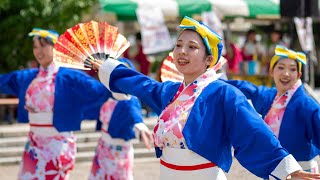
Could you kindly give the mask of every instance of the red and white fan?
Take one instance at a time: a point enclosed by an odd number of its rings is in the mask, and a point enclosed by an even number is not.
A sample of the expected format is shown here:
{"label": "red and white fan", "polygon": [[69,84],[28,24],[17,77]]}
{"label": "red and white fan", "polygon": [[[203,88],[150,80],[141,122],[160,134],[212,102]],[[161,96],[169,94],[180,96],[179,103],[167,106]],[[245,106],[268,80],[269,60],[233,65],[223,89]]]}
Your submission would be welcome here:
{"label": "red and white fan", "polygon": [[[160,68],[160,81],[162,82],[166,81],[181,82],[183,81],[183,74],[178,71],[173,61],[173,54],[171,51],[168,56],[162,61]],[[222,68],[222,66],[228,61],[222,56],[221,56],[218,63],[212,67],[215,71],[217,71]]]}
{"label": "red and white fan", "polygon": [[105,22],[99,22],[92,21],[85,23],[80,23],[71,28],[67,29],[64,34],[60,35],[54,47],[53,54],[53,58],[56,63],[61,66],[79,69],[88,70],[93,66],[90,62],[96,59],[105,61],[110,57],[117,59],[130,45],[128,40],[122,35],[118,32],[118,28],[110,25]]}
{"label": "red and white fan", "polygon": [[169,81],[178,82],[182,82],[183,80],[183,74],[178,71],[173,61],[173,54],[171,51],[168,56],[162,61],[160,68],[160,81],[162,82]]}

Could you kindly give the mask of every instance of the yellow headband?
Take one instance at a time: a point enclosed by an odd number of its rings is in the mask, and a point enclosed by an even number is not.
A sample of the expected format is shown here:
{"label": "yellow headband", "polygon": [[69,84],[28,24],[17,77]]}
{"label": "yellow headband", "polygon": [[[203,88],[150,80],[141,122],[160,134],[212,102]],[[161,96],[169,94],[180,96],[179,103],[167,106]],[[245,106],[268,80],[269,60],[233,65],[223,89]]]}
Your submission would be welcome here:
{"label": "yellow headband", "polygon": [[59,34],[56,32],[52,30],[46,30],[39,28],[33,28],[32,32],[31,32],[27,35],[32,36],[37,36],[48,39],[49,40],[53,42],[53,44],[55,44],[58,38]]}
{"label": "yellow headband", "polygon": [[180,29],[181,27],[184,31],[186,29],[190,29],[196,31],[203,39],[205,45],[209,53],[209,54],[213,56],[213,60],[209,67],[211,67],[217,63],[221,55],[222,48],[223,48],[221,43],[220,43],[222,39],[218,34],[208,28],[208,27],[201,23],[189,17],[185,16],[183,20],[181,22],[179,26]]}
{"label": "yellow headband", "polygon": [[294,60],[296,60],[298,64],[299,70],[300,73],[302,69],[302,64],[306,65],[306,55],[304,53],[300,52],[296,52],[285,47],[280,45],[277,45],[275,49],[275,54],[271,60],[270,65],[270,69],[274,69],[273,68],[276,62],[282,59],[287,58]]}

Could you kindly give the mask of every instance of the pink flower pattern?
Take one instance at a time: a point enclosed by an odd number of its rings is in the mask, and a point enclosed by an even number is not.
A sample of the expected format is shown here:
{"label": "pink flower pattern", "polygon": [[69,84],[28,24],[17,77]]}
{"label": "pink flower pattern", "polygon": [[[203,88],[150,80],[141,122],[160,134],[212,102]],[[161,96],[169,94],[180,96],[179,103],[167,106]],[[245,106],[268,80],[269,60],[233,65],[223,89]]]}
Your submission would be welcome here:
{"label": "pink flower pattern", "polygon": [[172,101],[164,110],[160,116],[158,122],[154,128],[154,132],[153,134],[155,146],[159,147],[161,149],[165,147],[168,147],[182,149],[186,149],[187,147],[185,140],[182,133],[183,129],[185,125],[190,112],[197,98],[205,87],[211,82],[217,79],[216,73],[212,68],[203,74],[199,77],[192,83],[185,87],[184,83],[181,84],[177,92]]}
{"label": "pink flower pattern", "polygon": [[279,137],[279,133],[283,117],[285,111],[288,103],[293,95],[296,91],[301,85],[302,84],[301,80],[298,80],[288,91],[283,94],[279,96],[276,96],[271,107],[264,120],[272,130],[276,137]]}
{"label": "pink flower pattern", "polygon": [[[132,177],[133,173],[133,159],[132,146],[129,144],[114,144],[107,142],[101,137],[98,141],[98,145],[97,146],[95,155],[92,162],[91,172],[89,178],[91,180],[103,179],[106,180],[128,180]],[[102,107],[100,111],[100,119],[105,127],[108,127],[113,112],[116,106],[118,101],[116,101],[110,98]],[[101,133],[107,133],[106,131]]]}
{"label": "pink flower pattern", "polygon": [[40,179],[52,180],[59,179],[64,180],[68,179],[69,171],[73,169],[75,161],[76,148],[74,136],[66,136],[62,134],[54,136],[49,136],[45,137],[36,135],[34,132],[29,132],[28,141],[25,147],[24,154],[20,165],[19,180]]}
{"label": "pink flower pattern", "polygon": [[[37,135],[37,130],[29,132],[28,138],[23,155],[20,167],[18,178],[20,180],[38,180],[42,179],[51,180],[67,180],[69,175],[69,171],[73,169],[75,161],[76,147],[76,137],[70,133],[59,133],[58,135],[46,136]],[[26,93],[26,105],[32,108],[37,112],[53,112],[55,79],[58,68],[53,62],[47,69],[40,67],[39,72],[36,77],[29,86]]]}
{"label": "pink flower pattern", "polygon": [[28,88],[26,94],[26,105],[32,108],[37,112],[51,112],[53,111],[55,84],[54,85],[56,74],[59,68],[53,63],[49,65],[47,69],[45,69],[42,67],[39,68],[39,72],[36,77],[31,83]]}
{"label": "pink flower pattern", "polygon": [[100,121],[107,126],[108,126],[114,110],[118,102],[119,101],[114,100],[111,98],[109,98],[102,106],[100,110]]}

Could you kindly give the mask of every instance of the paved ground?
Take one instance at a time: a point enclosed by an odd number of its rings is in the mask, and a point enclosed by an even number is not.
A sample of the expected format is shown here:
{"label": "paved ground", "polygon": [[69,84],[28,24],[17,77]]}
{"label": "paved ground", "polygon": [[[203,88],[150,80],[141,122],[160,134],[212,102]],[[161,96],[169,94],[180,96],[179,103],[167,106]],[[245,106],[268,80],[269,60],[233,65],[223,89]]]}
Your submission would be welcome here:
{"label": "paved ground", "polygon": [[[146,160],[140,159],[135,162],[134,172],[134,176],[135,180],[158,180],[159,178],[159,163],[156,159],[152,160]],[[235,160],[232,167],[230,172],[227,175],[228,179],[231,180],[257,180],[260,179],[251,174],[239,165],[239,163]],[[87,162],[77,163],[76,165],[70,176],[70,180],[84,180],[88,179],[88,172],[89,174],[91,164]],[[13,180],[17,179],[18,167],[18,165],[12,165],[10,166],[0,166],[0,180]]]}

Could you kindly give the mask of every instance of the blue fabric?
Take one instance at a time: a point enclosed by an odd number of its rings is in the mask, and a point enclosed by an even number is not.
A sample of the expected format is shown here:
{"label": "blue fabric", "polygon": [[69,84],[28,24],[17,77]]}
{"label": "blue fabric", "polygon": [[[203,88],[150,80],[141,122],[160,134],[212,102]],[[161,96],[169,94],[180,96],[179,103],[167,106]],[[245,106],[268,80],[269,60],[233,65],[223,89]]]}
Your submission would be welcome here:
{"label": "blue fabric", "polygon": [[[144,121],[143,120],[140,101],[135,97],[131,97],[131,99],[130,100],[118,101],[118,102],[112,114],[112,116],[109,123],[108,132],[112,138],[119,138],[124,140],[127,141],[132,139],[135,138],[134,125],[138,123],[142,123]],[[95,119],[97,119],[98,120],[96,129],[101,131],[101,127],[102,123],[98,119],[100,109],[98,107],[96,110],[96,115]]]}
{"label": "blue fabric", "polygon": [[[112,138],[119,138],[124,140],[127,141],[132,139],[135,138],[134,125],[138,123],[142,123],[143,121],[141,105],[141,104],[138,98],[132,96],[130,100],[120,101],[119,100],[112,114],[112,116],[109,123],[108,132]],[[101,107],[99,108],[91,109],[91,111],[87,113],[95,114],[93,115],[95,116],[91,116],[90,115],[91,119],[96,119],[97,123],[96,130],[101,130],[102,123],[99,119],[100,111]],[[118,60],[131,68],[131,69],[136,70],[134,65],[133,64],[130,59],[124,58],[119,58]],[[101,106],[103,105],[105,103],[102,103]]]}
{"label": "blue fabric", "polygon": [[[84,113],[88,109],[96,109],[111,96],[111,93],[107,90],[103,84],[84,73],[80,71],[61,67],[58,72],[55,81],[55,95],[53,113],[54,111],[53,120],[53,125],[59,132],[66,131],[80,130],[80,121],[91,117],[89,112],[88,115]],[[36,76],[38,72],[38,69],[29,69],[12,72],[12,73],[0,75],[0,93],[5,93],[14,95],[19,98],[18,113],[18,121],[24,123],[29,122],[28,117],[28,112],[24,109],[25,103],[25,94],[29,85]]]}
{"label": "blue fabric", "polygon": [[136,70],[135,66],[134,65],[131,60],[127,58],[122,57],[118,59],[120,62],[125,63],[125,65],[128,65],[128,67],[134,70]]}
{"label": "blue fabric", "polygon": [[[244,167],[256,175],[260,177],[268,178],[268,175],[275,169],[282,159],[288,155],[288,152],[280,146],[280,143],[249,103],[244,95],[237,89],[220,80],[218,80],[209,84],[202,92],[197,99],[191,111],[183,131],[183,134],[186,140],[188,148],[193,151],[214,163],[227,172],[229,171],[232,162],[231,145],[235,150],[235,156]],[[177,91],[180,83],[166,82],[160,83],[137,72],[131,70],[120,65],[111,72],[110,83],[110,89],[115,92],[131,94],[137,97],[148,105],[159,115],[164,108],[166,107]],[[156,156],[161,157],[161,150],[156,147]]]}
{"label": "blue fabric", "polygon": [[[316,156],[320,154],[320,134],[320,107],[318,103],[304,92],[304,86],[300,86],[294,94],[291,99],[286,108],[280,128],[279,136],[279,140],[282,146],[288,150],[294,157],[298,161],[308,161],[312,159]],[[247,98],[252,100],[254,106],[258,113],[261,114],[263,118],[266,116],[272,104],[277,92],[276,88],[270,88],[263,86],[257,86],[249,82],[245,81],[229,80],[231,81],[226,81],[229,83],[240,89],[247,97]]]}

